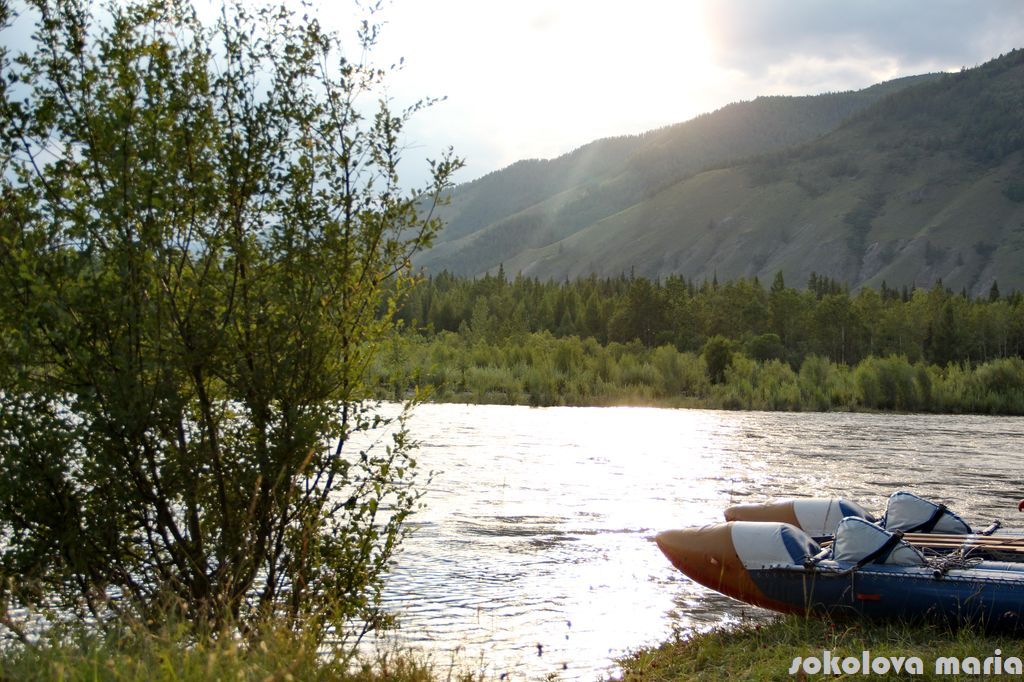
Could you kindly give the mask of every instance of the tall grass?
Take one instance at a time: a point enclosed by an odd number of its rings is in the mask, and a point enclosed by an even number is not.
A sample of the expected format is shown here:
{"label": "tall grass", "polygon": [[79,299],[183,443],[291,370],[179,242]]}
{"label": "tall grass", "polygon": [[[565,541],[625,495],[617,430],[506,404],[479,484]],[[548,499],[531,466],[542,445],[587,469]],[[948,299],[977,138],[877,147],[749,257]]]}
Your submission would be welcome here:
{"label": "tall grass", "polygon": [[377,682],[470,682],[480,677],[453,665],[437,665],[419,656],[404,652],[379,653],[367,660],[352,660],[349,656],[318,648],[302,637],[284,630],[269,629],[256,641],[245,643],[232,639],[213,636],[198,638],[188,635],[189,629],[168,626],[156,632],[131,628],[100,634],[82,629],[53,631],[33,644],[17,643],[0,647],[0,680],[36,681],[145,682],[206,682],[212,680],[236,680],[244,682],[296,681]]}

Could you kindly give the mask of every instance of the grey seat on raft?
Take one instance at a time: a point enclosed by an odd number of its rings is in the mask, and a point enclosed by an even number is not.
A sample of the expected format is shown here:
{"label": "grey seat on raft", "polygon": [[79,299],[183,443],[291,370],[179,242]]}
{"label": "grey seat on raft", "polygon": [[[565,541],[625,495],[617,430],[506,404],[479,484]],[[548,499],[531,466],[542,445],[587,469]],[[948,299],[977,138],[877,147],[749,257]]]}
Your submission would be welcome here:
{"label": "grey seat on raft", "polygon": [[942,505],[924,499],[908,491],[897,491],[889,497],[884,517],[881,524],[886,529],[891,531],[898,530],[908,533],[915,532],[961,534],[969,534],[974,531],[962,518]]}
{"label": "grey seat on raft", "polygon": [[845,517],[837,527],[833,544],[831,559],[837,562],[864,563],[867,558],[869,563],[877,563],[904,566],[920,566],[926,564],[925,559],[921,552],[887,530],[862,518]]}
{"label": "grey seat on raft", "polygon": [[798,498],[792,500],[793,510],[799,523],[799,527],[813,537],[832,535],[841,519],[850,516],[864,518],[870,521],[876,520],[867,510],[857,503],[843,498]]}
{"label": "grey seat on raft", "polygon": [[776,566],[802,565],[807,558],[820,552],[820,546],[806,533],[792,524],[777,522],[755,522],[737,521],[728,523],[732,545],[743,566],[750,570],[764,569]]}

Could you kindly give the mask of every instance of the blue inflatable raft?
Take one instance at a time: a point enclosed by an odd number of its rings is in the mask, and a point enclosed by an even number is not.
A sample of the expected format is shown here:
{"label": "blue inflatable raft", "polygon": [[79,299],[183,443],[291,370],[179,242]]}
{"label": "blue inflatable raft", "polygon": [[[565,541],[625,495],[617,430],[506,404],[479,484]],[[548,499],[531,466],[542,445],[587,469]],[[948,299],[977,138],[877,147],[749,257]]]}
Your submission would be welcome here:
{"label": "blue inflatable raft", "polygon": [[957,623],[972,622],[998,628],[1018,628],[1024,618],[1024,563],[992,561],[955,552],[929,557],[903,539],[900,532],[891,532],[862,518],[845,517],[835,527],[833,543],[823,549],[811,536],[790,523],[735,521],[703,527],[666,531],[655,537],[659,547],[675,567],[694,580],[710,588],[744,602],[784,613],[846,615],[883,619],[941,619]]}

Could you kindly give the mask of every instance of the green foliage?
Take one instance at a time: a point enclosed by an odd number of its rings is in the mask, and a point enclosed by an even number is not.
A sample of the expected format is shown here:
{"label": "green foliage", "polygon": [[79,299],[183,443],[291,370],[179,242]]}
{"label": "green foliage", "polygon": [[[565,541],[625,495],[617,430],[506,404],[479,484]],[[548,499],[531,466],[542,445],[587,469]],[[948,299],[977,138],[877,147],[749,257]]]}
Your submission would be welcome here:
{"label": "green foliage", "polygon": [[631,280],[624,297],[620,300],[608,322],[608,338],[614,341],[627,342],[637,339],[648,346],[654,345],[668,325],[667,320],[668,308],[664,290],[646,279],[639,278]]}
{"label": "green foliage", "polygon": [[[1024,354],[1024,298],[1020,294],[970,299],[939,286],[900,293],[884,285],[878,290],[864,288],[854,295],[830,278],[813,274],[805,291],[788,288],[778,275],[768,292],[755,280],[700,285],[675,276],[659,283],[635,278],[587,279],[558,283],[519,277],[507,282],[503,275],[470,280],[442,273],[414,291],[399,313],[414,336],[431,348],[432,359],[404,372],[436,388],[434,398],[539,404],[604,404],[628,401],[725,406],[736,408],[825,410],[849,408],[1018,413],[1015,399],[981,389],[972,377],[988,363]],[[768,388],[760,370],[728,379],[726,359],[740,351],[761,369],[773,364],[776,386]],[[467,325],[464,334],[433,336],[432,329],[459,329],[486,309],[498,333],[488,342]],[[457,369],[479,361],[509,371],[471,388]],[[795,382],[781,369],[785,364],[794,371]],[[472,354],[459,351],[467,342],[474,346]],[[967,363],[966,375],[950,369]],[[403,395],[381,390],[381,397]],[[378,366],[379,378],[391,370]]]}
{"label": "green foliage", "polygon": [[679,353],[675,348],[665,345],[654,350],[651,359],[656,375],[658,384],[658,394],[666,396],[697,396],[706,395],[708,390],[708,383],[706,367],[702,358],[691,353]]}
{"label": "green foliage", "polygon": [[726,370],[731,367],[733,360],[733,342],[719,334],[708,339],[703,348],[702,355],[705,362],[709,379],[714,384],[722,383],[725,379]]}
{"label": "green foliage", "polygon": [[997,360],[980,365],[973,374],[974,392],[977,402],[976,411],[984,411],[998,414],[1007,413],[1020,413],[1024,408],[1024,360],[1017,357]]}
{"label": "green foliage", "polygon": [[[0,216],[0,376],[0,615],[20,604],[101,625],[112,620],[154,624],[169,614],[193,628],[255,637],[268,626],[302,630],[316,642],[361,635],[388,622],[378,602],[382,574],[403,534],[403,521],[417,504],[411,443],[399,418],[384,449],[354,450],[357,434],[388,423],[366,399],[365,371],[394,326],[392,314],[411,285],[409,258],[428,244],[439,223],[422,217],[421,208],[437,200],[458,162],[448,157],[434,164],[431,185],[411,193],[399,190],[397,171],[403,125],[417,107],[395,114],[383,100],[375,112],[360,109],[355,101],[378,93],[387,72],[342,58],[339,39],[285,8],[229,6],[214,26],[202,25],[189,3],[152,0],[112,4],[101,13],[69,1],[31,2],[39,23],[30,52],[13,63],[4,56],[0,116],[3,210]],[[369,22],[360,36],[363,50],[371,48],[377,32]]]}
{"label": "green foliage", "polygon": [[891,356],[884,358],[869,357],[859,364],[854,372],[854,380],[857,388],[859,404],[874,409],[909,411],[919,410],[925,405],[926,393],[930,391],[930,382],[924,378],[927,374],[921,375],[904,357]]}
{"label": "green foliage", "polygon": [[759,392],[758,401],[770,410],[796,411],[802,409],[802,404],[797,374],[793,371],[791,367],[777,359],[773,359],[761,365],[757,381]]}
{"label": "green foliage", "polygon": [[905,298],[886,286],[876,290],[865,287],[854,295],[834,280],[813,273],[804,291],[787,287],[777,279],[769,292],[757,280],[739,280],[716,286],[675,277],[659,282],[627,277],[600,279],[593,277],[567,282],[545,282],[523,277],[486,276],[475,280],[440,273],[416,289],[398,312],[406,327],[427,335],[440,330],[458,331],[464,323],[468,332],[479,335],[474,319],[486,319],[488,332],[479,337],[486,341],[545,330],[557,337],[593,338],[597,343],[638,341],[650,349],[667,343],[682,351],[699,351],[716,334],[731,341],[748,356],[761,361],[780,359],[797,369],[807,355],[818,355],[841,364],[854,365],[869,356],[905,355],[911,363],[923,359],[935,364],[984,361],[1024,354],[1024,300],[1018,294],[973,300],[939,287],[907,293]]}
{"label": "green foliage", "polygon": [[[815,355],[807,355],[797,370],[778,358],[761,362],[733,349],[719,383],[713,383],[704,356],[665,345],[650,350],[639,343],[600,345],[595,339],[557,338],[546,332],[524,334],[487,345],[466,335],[444,332],[432,337],[409,333],[400,340],[403,366],[397,374],[417,377],[432,399],[457,402],[544,405],[647,404],[735,409],[824,411],[868,409],[875,410],[1024,414],[1024,360],[1013,358],[995,360],[973,368],[953,363],[944,368],[909,362],[904,356],[869,357],[852,367]],[[387,364],[393,355],[387,352],[377,358],[373,371],[380,397],[392,396],[395,369]]]}
{"label": "green foliage", "polygon": [[822,411],[829,409],[833,403],[830,388],[833,382],[836,371],[835,366],[827,360],[815,355],[809,355],[804,361],[799,371],[798,383],[803,403],[813,410]]}
{"label": "green foliage", "polygon": [[778,334],[770,333],[756,335],[749,338],[744,342],[744,350],[745,354],[754,359],[762,362],[774,359],[784,359],[786,355],[786,350]]}

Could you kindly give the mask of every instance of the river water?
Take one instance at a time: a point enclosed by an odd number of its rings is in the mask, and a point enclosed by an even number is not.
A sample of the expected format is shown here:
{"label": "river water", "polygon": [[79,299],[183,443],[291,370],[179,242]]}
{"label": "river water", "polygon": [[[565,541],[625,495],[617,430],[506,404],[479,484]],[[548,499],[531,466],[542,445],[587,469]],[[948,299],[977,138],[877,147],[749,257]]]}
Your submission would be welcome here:
{"label": "river water", "polygon": [[729,412],[643,408],[542,408],[432,404],[417,407],[409,428],[422,445],[417,456],[422,469],[438,471],[425,496],[426,509],[414,517],[415,532],[397,558],[384,594],[388,608],[400,615],[399,644],[427,651],[435,665],[470,668],[494,679],[541,679],[554,672],[562,679],[596,679],[616,673],[615,658],[638,646],[665,641],[675,630],[686,632],[768,615],[699,586],[671,567],[651,539],[660,530],[720,521],[726,505],[785,496],[845,496],[881,513],[888,494],[900,488],[945,503],[979,528],[1000,517],[1007,527],[1024,528],[1016,503],[1024,494],[1020,449],[1024,439],[1024,419],[963,416]]}

